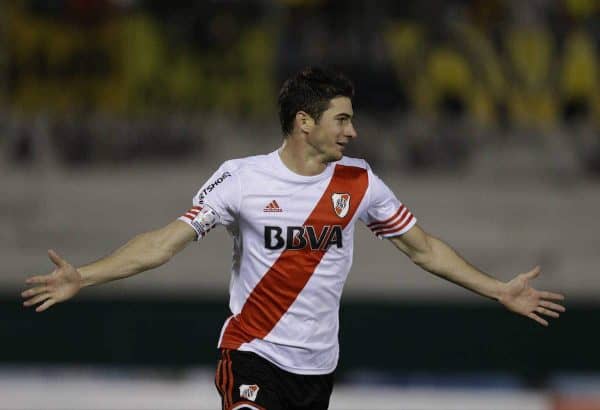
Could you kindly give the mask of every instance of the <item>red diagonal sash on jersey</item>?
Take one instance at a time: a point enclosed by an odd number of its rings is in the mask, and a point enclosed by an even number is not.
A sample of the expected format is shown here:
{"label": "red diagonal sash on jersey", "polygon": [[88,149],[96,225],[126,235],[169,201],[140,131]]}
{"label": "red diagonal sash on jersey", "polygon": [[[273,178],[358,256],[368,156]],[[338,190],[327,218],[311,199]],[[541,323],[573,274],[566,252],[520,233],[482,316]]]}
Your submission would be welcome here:
{"label": "red diagonal sash on jersey", "polygon": [[[270,332],[296,299],[310,278],[327,250],[313,250],[308,247],[300,250],[284,250],[279,257],[251,292],[240,313],[230,319],[222,337],[221,348],[237,349],[241,344],[249,342],[255,338],[263,338]],[[325,225],[341,225],[344,229],[352,218],[361,202],[368,185],[368,175],[365,169],[357,167],[336,165],[333,176],[327,188],[304,224],[313,226],[317,232],[321,232]],[[333,193],[350,193],[350,208],[347,214],[342,218],[336,215],[332,203],[332,197]]]}

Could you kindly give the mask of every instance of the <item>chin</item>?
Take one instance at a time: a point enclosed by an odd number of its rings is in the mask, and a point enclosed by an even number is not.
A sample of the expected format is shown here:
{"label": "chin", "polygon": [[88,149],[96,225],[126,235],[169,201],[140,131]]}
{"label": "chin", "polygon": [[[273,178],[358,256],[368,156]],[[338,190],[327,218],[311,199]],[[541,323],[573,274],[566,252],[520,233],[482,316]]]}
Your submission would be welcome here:
{"label": "chin", "polygon": [[338,152],[340,151],[332,153],[331,157],[330,162],[337,161],[341,159],[342,159],[343,155],[344,155],[343,152]]}

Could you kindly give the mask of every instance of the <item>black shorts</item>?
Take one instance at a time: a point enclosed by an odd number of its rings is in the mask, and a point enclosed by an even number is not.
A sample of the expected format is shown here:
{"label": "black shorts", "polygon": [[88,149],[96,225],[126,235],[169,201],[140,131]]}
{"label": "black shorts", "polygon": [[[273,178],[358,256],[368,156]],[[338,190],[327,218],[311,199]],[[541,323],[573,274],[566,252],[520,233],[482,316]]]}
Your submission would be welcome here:
{"label": "black shorts", "polygon": [[223,349],[217,366],[215,383],[221,397],[223,410],[327,410],[333,386],[334,374],[320,375],[302,375],[290,373],[279,368],[262,357],[250,352]]}

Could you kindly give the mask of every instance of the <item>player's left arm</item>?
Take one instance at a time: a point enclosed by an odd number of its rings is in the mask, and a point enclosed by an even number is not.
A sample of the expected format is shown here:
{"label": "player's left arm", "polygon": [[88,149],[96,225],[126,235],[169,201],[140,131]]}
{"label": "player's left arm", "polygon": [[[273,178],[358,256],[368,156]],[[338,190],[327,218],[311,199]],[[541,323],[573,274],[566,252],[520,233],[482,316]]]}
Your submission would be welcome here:
{"label": "player's left arm", "polygon": [[441,240],[427,233],[416,224],[410,230],[401,235],[389,238],[392,243],[416,264],[429,272],[479,294],[498,301],[504,305],[507,309],[530,318],[547,327],[548,323],[541,315],[555,318],[559,318],[559,312],[565,312],[565,307],[556,302],[564,300],[564,295],[545,291],[539,291],[530,286],[529,282],[540,274],[541,270],[538,266],[528,272],[520,274],[508,282],[502,282],[483,272],[468,262],[453,249]]}

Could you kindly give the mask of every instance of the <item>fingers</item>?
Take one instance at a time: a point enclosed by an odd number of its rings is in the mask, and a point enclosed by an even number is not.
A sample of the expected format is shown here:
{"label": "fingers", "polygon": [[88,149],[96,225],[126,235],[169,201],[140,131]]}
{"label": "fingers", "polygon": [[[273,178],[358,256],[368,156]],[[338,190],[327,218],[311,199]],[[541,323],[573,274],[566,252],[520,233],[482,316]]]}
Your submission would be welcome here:
{"label": "fingers", "polygon": [[567,309],[563,306],[555,303],[542,300],[542,301],[539,302],[540,306],[542,306],[551,309],[555,311],[561,312],[565,312],[566,310]]}
{"label": "fingers", "polygon": [[533,279],[537,277],[541,273],[541,269],[540,266],[536,266],[530,271],[525,274],[526,278],[529,279]]}
{"label": "fingers", "polygon": [[42,304],[35,309],[37,313],[38,312],[42,312],[44,311],[56,303],[57,302],[53,299],[51,298],[47,300]]}
{"label": "fingers", "polygon": [[25,298],[25,297],[29,297],[34,296],[41,293],[49,291],[48,287],[46,286],[40,286],[32,288],[31,288],[21,293],[21,296]]}
{"label": "fingers", "polygon": [[54,250],[50,249],[49,251],[48,249],[48,255],[52,262],[58,267],[62,267],[68,264],[62,257],[57,254]]}
{"label": "fingers", "polygon": [[34,276],[29,278],[25,281],[28,284],[48,284],[51,280],[51,275],[42,275],[38,276]]}
{"label": "fingers", "polygon": [[546,299],[553,300],[557,300],[561,301],[565,299],[564,295],[551,292],[543,291],[540,293],[541,298]]}
{"label": "fingers", "polygon": [[532,319],[544,326],[546,327],[548,326],[548,322],[533,312],[528,315],[527,316]]}
{"label": "fingers", "polygon": [[559,318],[560,314],[559,313],[545,308],[540,306],[536,308],[536,312],[537,312],[544,315],[555,318]]}
{"label": "fingers", "polygon": [[[565,312],[566,308],[562,305],[545,300],[539,300],[539,305],[534,311],[540,314],[557,319],[561,316],[559,312]],[[564,299],[563,295],[556,294],[549,292],[540,292],[542,297],[548,298],[552,298],[558,300]],[[548,326],[548,322],[536,314],[532,312],[529,317],[537,321],[544,326]]]}
{"label": "fingers", "polygon": [[29,299],[22,304],[25,306],[29,306],[34,305],[43,301],[51,297],[51,293],[44,293]]}

